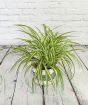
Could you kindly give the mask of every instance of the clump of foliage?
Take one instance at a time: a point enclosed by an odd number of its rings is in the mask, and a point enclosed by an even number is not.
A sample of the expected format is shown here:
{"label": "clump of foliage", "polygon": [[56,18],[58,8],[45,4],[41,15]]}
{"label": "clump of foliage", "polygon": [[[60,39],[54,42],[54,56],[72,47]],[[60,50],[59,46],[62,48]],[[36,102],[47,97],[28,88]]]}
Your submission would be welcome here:
{"label": "clump of foliage", "polygon": [[[32,70],[31,67],[35,68],[36,70],[33,76],[32,80],[32,84],[33,88],[36,80],[37,80],[40,87],[41,87],[45,80],[46,84],[45,85],[47,88],[49,83],[48,77],[49,78],[51,83],[54,87],[57,86],[59,80],[60,82],[62,87],[64,86],[64,82],[62,72],[64,72],[65,74],[64,68],[62,62],[67,65],[70,70],[69,70],[70,73],[74,75],[75,68],[73,60],[77,58],[76,57],[73,50],[72,50],[71,46],[77,43],[72,42],[69,38],[67,34],[71,32],[68,32],[60,34],[53,29],[52,30],[49,26],[43,25],[43,31],[42,31],[39,29],[38,28],[34,29],[29,26],[25,25],[18,24],[17,26],[20,28],[20,32],[21,31],[27,35],[29,36],[26,38],[19,38],[23,43],[25,45],[21,46],[17,46],[13,48],[13,52],[16,53],[20,54],[20,57],[13,66],[13,67],[18,66],[18,69],[16,70],[19,70],[21,66],[25,66],[22,68],[24,68],[25,74],[30,70]],[[55,78],[52,77],[50,73],[49,69],[52,69],[55,74]],[[44,80],[43,81],[42,72],[44,69],[45,71],[45,75],[46,79]],[[74,71],[73,71],[70,69],[74,68]]]}

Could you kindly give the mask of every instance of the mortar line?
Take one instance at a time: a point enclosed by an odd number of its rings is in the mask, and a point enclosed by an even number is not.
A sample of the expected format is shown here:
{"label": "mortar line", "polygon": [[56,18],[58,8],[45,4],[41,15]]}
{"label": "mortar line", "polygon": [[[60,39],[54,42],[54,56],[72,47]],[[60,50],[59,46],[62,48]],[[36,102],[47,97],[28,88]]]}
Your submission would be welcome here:
{"label": "mortar line", "polygon": [[65,66],[63,62],[62,60],[62,62],[63,66],[68,79],[73,91],[77,100],[78,104],[78,105],[82,105],[80,102],[80,101],[76,92],[72,83],[68,74]]}

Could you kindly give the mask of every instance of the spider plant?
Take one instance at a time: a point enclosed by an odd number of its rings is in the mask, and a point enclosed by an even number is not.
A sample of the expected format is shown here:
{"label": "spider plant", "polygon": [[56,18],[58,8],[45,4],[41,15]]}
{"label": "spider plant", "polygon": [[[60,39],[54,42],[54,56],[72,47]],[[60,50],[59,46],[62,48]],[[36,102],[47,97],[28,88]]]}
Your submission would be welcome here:
{"label": "spider plant", "polygon": [[[47,88],[49,84],[50,83],[51,83],[53,87],[57,87],[58,83],[59,82],[60,82],[62,87],[64,87],[63,73],[65,73],[64,68],[62,62],[67,65],[67,66],[69,69],[69,74],[70,72],[72,76],[74,75],[75,71],[74,59],[77,59],[76,54],[75,56],[74,52],[71,47],[73,45],[77,43],[71,41],[68,35],[71,32],[68,32],[60,34],[53,29],[52,29],[44,24],[43,25],[43,29],[42,31],[38,28],[35,29],[31,27],[26,25],[19,24],[17,25],[23,33],[27,35],[27,38],[18,38],[22,41],[23,45],[21,46],[17,46],[13,48],[13,52],[19,54],[20,54],[20,56],[19,58],[13,66],[12,68],[17,67],[15,66],[19,67],[16,69],[19,70],[22,65],[24,72],[25,70],[25,74],[30,70],[31,72],[34,68],[35,70],[35,71],[33,75],[32,82],[32,88],[34,88],[34,87],[36,80],[40,87],[43,85],[47,86],[45,87]],[[54,76],[50,73],[51,68],[53,70]],[[42,75],[43,71],[45,72],[45,76]],[[72,69],[73,67],[74,69],[74,70]]]}

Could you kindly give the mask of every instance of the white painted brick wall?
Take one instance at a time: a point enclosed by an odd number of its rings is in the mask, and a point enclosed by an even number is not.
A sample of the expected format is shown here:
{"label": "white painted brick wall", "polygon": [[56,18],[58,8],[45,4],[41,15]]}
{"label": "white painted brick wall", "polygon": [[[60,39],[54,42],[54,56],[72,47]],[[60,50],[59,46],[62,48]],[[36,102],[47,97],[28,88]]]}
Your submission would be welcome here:
{"label": "white painted brick wall", "polygon": [[0,44],[15,44],[17,43],[16,40],[13,39],[16,38],[20,36],[24,36],[18,30],[15,26],[15,24],[21,23],[22,24],[26,24],[34,27],[35,26],[41,26],[41,24],[46,24],[52,26],[56,26],[63,25],[57,30],[61,32],[70,31],[77,31],[72,34],[74,40],[82,44],[88,44],[88,0],[0,0]]}

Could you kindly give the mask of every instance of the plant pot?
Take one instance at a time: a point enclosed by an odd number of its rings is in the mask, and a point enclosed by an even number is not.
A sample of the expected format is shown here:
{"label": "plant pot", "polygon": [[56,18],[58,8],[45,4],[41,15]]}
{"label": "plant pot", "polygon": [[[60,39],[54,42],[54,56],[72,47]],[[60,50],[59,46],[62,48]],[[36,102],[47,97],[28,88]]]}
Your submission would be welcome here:
{"label": "plant pot", "polygon": [[[45,70],[42,70],[42,78],[45,85],[46,83],[46,74]],[[50,74],[52,78],[53,79],[54,79],[56,75],[55,74],[53,70],[51,69],[49,69]],[[33,75],[34,75],[36,71],[35,67],[32,71]],[[50,84],[50,78],[49,76],[48,81]],[[37,81],[36,82],[37,84]]]}

